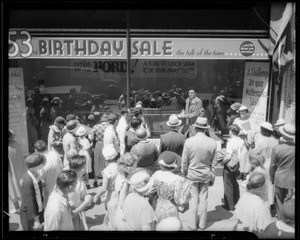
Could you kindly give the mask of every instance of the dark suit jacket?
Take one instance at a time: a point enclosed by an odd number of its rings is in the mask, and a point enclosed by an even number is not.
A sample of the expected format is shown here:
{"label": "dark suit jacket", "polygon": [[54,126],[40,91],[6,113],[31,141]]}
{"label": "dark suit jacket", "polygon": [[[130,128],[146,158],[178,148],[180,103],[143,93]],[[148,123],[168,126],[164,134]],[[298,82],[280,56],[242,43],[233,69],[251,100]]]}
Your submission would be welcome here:
{"label": "dark suit jacket", "polygon": [[[33,217],[39,215],[37,202],[36,200],[36,196],[35,192],[32,178],[29,176],[27,172],[23,175],[23,180],[21,188],[21,196],[22,200],[21,209],[22,211],[27,212],[27,218],[29,219],[33,219]],[[42,185],[40,180],[39,182],[39,186],[41,194],[42,194]]]}
{"label": "dark suit jacket", "polygon": [[180,156],[182,156],[183,147],[185,142],[185,136],[182,134],[174,130],[171,130],[171,131],[165,134],[161,135],[160,150],[160,152],[169,151],[175,152],[176,153]]}
{"label": "dark suit jacket", "polygon": [[269,172],[270,174],[270,179],[274,185],[278,186],[279,187],[288,189],[296,187],[295,186],[295,145],[294,143],[290,143],[282,142],[281,144],[276,146],[271,156],[271,160]]}

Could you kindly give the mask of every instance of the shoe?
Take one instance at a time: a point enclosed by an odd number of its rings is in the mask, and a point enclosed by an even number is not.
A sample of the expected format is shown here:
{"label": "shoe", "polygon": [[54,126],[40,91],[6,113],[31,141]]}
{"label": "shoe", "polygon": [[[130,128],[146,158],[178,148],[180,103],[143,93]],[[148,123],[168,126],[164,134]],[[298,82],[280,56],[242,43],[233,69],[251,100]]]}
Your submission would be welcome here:
{"label": "shoe", "polygon": [[94,187],[98,187],[98,184],[95,180],[93,184]]}
{"label": "shoe", "polygon": [[90,185],[86,185],[86,187],[88,190],[92,188],[91,187]]}

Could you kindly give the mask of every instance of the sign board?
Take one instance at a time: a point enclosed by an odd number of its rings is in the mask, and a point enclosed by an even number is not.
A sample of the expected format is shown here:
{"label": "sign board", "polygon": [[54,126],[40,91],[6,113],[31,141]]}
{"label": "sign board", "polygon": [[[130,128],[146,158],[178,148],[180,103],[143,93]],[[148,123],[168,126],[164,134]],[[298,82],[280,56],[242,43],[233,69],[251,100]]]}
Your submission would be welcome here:
{"label": "sign board", "polygon": [[[268,59],[269,39],[223,39],[213,38],[209,39],[201,38],[131,38],[131,58],[134,59]],[[30,58],[41,59],[127,59],[127,38],[86,38],[80,37],[76,38],[64,37],[37,37],[25,30],[11,29],[9,32],[9,51],[8,55],[10,59]]]}
{"label": "sign board", "polygon": [[266,117],[267,103],[268,93],[269,71],[269,63],[263,62],[246,62],[245,67],[244,83],[243,90],[242,104],[246,106],[250,110],[251,114],[251,119],[257,124],[259,124],[266,121]]}
{"label": "sign board", "polygon": [[23,155],[28,155],[28,147],[27,126],[25,108],[25,93],[24,89],[23,70],[22,68],[9,68],[9,117],[8,115],[9,121],[9,128],[16,134],[15,138],[21,145]]}
{"label": "sign board", "polygon": [[[197,62],[194,60],[157,60],[135,59],[131,65],[131,78],[158,78],[169,79],[167,78],[176,79],[181,79],[185,78],[192,79],[196,78],[197,72]],[[127,60],[105,60],[101,59],[97,60],[81,59],[70,59],[70,76],[73,78],[86,78],[111,79],[126,78],[127,66]]]}

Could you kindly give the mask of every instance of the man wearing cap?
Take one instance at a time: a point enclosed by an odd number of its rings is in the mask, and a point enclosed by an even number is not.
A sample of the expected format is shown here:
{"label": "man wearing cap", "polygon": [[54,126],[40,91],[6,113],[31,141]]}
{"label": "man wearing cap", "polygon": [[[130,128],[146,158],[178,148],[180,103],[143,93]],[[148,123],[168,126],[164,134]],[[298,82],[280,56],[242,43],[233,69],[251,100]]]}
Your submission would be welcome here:
{"label": "man wearing cap", "polygon": [[272,153],[276,145],[277,146],[279,144],[277,140],[272,136],[273,132],[273,130],[272,125],[268,122],[264,122],[260,124],[261,130],[261,134],[255,142],[255,149],[256,149],[261,152],[265,159],[265,161],[264,165],[266,168],[268,170],[270,166],[271,156]]}
{"label": "man wearing cap", "polygon": [[79,127],[79,125],[76,120],[69,120],[66,125],[66,129],[67,133],[63,136],[63,143],[64,155],[64,159],[63,163],[64,167],[68,166],[69,164],[67,159],[66,154],[70,149],[74,149],[77,153],[79,151],[78,144],[75,133],[76,131]]}
{"label": "man wearing cap", "polygon": [[122,108],[121,111],[121,115],[120,119],[116,128],[116,132],[118,133],[118,136],[120,144],[120,152],[121,156],[123,156],[125,152],[125,135],[128,124],[127,121],[128,109],[124,108]]}
{"label": "man wearing cap", "polygon": [[136,130],[136,135],[139,140],[137,144],[133,146],[130,152],[133,156],[134,155],[138,157],[137,166],[138,167],[147,169],[151,176],[157,169],[158,171],[159,167],[157,163],[157,159],[159,155],[158,150],[155,144],[146,139],[148,138],[146,130],[144,128],[140,128]]}
{"label": "man wearing cap", "polygon": [[88,137],[90,141],[94,141],[95,145],[94,150],[94,172],[95,178],[93,186],[95,187],[99,186],[98,185],[97,181],[98,177],[101,177],[101,173],[105,167],[105,161],[103,155],[102,156],[103,144],[104,134],[105,130],[109,124],[108,121],[108,116],[105,112],[101,117],[99,123],[94,126],[88,135]]}
{"label": "man wearing cap", "polygon": [[152,188],[152,184],[149,184],[150,179],[150,175],[145,171],[140,171],[132,175],[130,179],[130,185],[133,191],[133,192],[128,195],[125,200],[123,208],[124,218],[126,222],[126,226],[127,230],[134,231],[148,231],[155,230],[155,223],[157,220],[154,210],[145,196],[149,194]]}
{"label": "man wearing cap", "polygon": [[26,157],[25,162],[28,168],[27,172],[23,175],[22,179],[21,190],[21,196],[22,202],[20,211],[20,215],[21,225],[24,231],[42,230],[43,214],[43,199],[42,195],[43,189],[41,181],[40,182],[38,171],[43,168],[46,162],[46,159],[44,155],[37,153],[33,153]]}
{"label": "man wearing cap", "polygon": [[271,156],[271,162],[269,171],[271,183],[275,185],[275,194],[277,213],[278,217],[280,217],[280,213],[279,209],[280,209],[286,197],[291,189],[295,189],[295,137],[296,129],[294,125],[288,123],[279,128],[282,135],[282,140],[279,145],[275,146],[274,150]]}
{"label": "man wearing cap", "polygon": [[202,103],[201,99],[198,98],[196,94],[196,90],[194,87],[190,87],[188,91],[188,97],[186,101],[185,110],[186,111],[182,110],[182,112],[177,116],[181,119],[185,119],[186,120],[185,125],[186,123],[186,127],[185,134],[190,137],[194,136],[196,133],[194,128],[193,125],[196,121],[197,117],[199,117],[200,113],[201,113]]}
{"label": "man wearing cap", "polygon": [[185,143],[182,156],[181,171],[189,180],[193,181],[193,185],[191,189],[191,199],[189,202],[189,210],[188,229],[196,230],[199,226],[200,229],[204,229],[206,225],[207,217],[208,192],[209,182],[214,180],[213,166],[216,162],[217,145],[216,141],[206,136],[205,132],[209,129],[206,118],[198,117],[194,125],[197,133],[196,135],[186,140]]}
{"label": "man wearing cap", "polygon": [[175,114],[172,114],[169,118],[169,120],[165,123],[172,129],[168,133],[161,135],[160,142],[160,151],[161,153],[165,151],[171,151],[176,153],[181,156],[182,154],[183,148],[185,141],[185,136],[182,134],[178,132],[178,128],[181,126],[182,122]]}

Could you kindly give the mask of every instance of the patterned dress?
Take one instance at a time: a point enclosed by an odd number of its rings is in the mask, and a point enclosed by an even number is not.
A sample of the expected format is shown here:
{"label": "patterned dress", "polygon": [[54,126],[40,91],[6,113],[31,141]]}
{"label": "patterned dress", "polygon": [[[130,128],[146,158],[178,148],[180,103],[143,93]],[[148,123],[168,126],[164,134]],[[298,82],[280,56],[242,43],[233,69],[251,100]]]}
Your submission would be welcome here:
{"label": "patterned dress", "polygon": [[105,130],[109,124],[107,123],[109,122],[102,122],[102,123],[95,125],[92,129],[89,135],[89,138],[96,141],[96,144],[94,150],[94,167],[95,175],[99,177],[106,166],[105,165],[105,161],[103,155],[102,156],[103,144],[104,134]]}
{"label": "patterned dress", "polygon": [[[190,194],[190,190],[192,183],[188,180],[182,177],[166,171],[158,171],[154,179],[154,187],[157,193],[158,197],[155,212],[159,223],[163,219],[167,217],[178,217],[178,207],[183,207],[188,201]],[[172,181],[166,181],[159,176],[163,174],[167,175],[165,177]]]}

